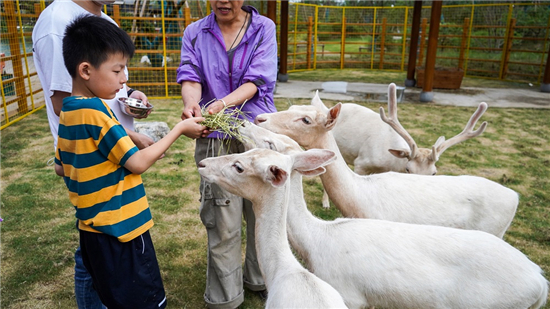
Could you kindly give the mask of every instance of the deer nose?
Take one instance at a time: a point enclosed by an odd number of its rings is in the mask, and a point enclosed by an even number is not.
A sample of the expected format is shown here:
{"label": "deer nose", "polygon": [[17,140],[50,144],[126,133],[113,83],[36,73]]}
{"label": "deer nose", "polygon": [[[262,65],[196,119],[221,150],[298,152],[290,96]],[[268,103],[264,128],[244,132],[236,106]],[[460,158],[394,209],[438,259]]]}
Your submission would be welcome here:
{"label": "deer nose", "polygon": [[200,168],[202,168],[206,167],[205,163],[202,161],[201,160],[198,164],[199,169]]}

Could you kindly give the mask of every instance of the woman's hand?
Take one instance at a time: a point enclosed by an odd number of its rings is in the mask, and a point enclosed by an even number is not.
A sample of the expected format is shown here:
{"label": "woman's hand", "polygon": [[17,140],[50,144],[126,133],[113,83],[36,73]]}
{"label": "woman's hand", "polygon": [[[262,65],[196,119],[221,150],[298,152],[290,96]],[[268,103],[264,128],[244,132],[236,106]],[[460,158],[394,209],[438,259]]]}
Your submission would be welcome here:
{"label": "woman's hand", "polygon": [[217,113],[223,110],[226,106],[222,100],[216,100],[216,101],[209,105],[209,106],[207,109],[208,114],[212,115]]}

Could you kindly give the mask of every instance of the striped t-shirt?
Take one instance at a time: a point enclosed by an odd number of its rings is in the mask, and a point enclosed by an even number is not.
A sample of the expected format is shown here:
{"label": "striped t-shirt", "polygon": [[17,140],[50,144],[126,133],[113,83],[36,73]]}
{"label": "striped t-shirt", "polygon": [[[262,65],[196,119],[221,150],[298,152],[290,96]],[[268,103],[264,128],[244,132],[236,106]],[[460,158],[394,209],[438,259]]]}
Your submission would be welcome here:
{"label": "striped t-shirt", "polygon": [[98,98],[73,97],[64,98],[60,118],[58,143],[55,162],[63,167],[64,175],[64,180],[69,191],[69,197],[76,210],[76,216],[79,220],[79,229],[86,231],[103,233],[116,237],[122,242],[127,242],[142,234],[153,226],[151,214],[140,175],[133,174],[123,166],[131,155],[139,150],[128,136],[112,111],[105,102]]}

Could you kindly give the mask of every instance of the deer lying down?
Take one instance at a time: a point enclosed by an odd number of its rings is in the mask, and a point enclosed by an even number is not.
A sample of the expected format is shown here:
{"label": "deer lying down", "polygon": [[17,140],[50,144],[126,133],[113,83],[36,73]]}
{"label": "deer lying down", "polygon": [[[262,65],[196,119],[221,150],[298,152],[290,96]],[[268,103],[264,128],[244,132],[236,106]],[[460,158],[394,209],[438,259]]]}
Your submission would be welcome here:
{"label": "deer lying down", "polygon": [[[495,236],[482,232],[423,225],[416,225],[369,219],[338,219],[334,221],[324,221],[313,216],[307,209],[303,196],[300,171],[292,170],[287,219],[288,235],[294,248],[305,260],[308,268],[339,291],[349,308],[363,308],[369,306],[397,308],[538,308],[544,305],[548,289],[548,283],[541,274],[541,269],[520,252]],[[257,134],[256,128],[244,128],[248,133],[241,131],[254,145],[288,152],[291,157],[302,151],[296,143],[268,134]],[[268,186],[269,172],[256,169],[252,173],[245,167],[242,172],[233,172],[244,179],[235,184],[246,198],[263,194],[263,186]],[[252,151],[235,156],[227,165],[236,164],[248,166],[257,159]],[[278,157],[261,154],[267,165],[276,166],[288,160],[288,156]],[[214,167],[217,173],[227,173]],[[306,307],[318,307],[311,303]],[[265,182],[258,185],[258,179]]]}
{"label": "deer lying down", "polygon": [[313,150],[297,154],[293,156],[285,156],[273,151],[262,149],[256,149],[237,155],[230,155],[213,158],[208,158],[201,161],[198,166],[199,173],[209,182],[214,182],[230,192],[248,199],[253,203],[253,209],[256,216],[256,247],[258,255],[258,261],[269,293],[265,308],[345,308],[346,306],[340,294],[331,286],[301,266],[292,253],[288,242],[286,228],[287,211],[290,188],[289,176],[292,169],[309,174],[314,175],[325,170],[321,167],[331,162],[335,156],[333,152],[322,150]]}
{"label": "deer lying down", "polygon": [[448,140],[443,136],[439,137],[431,149],[427,148],[419,148],[412,137],[400,123],[397,117],[397,110],[396,87],[392,82],[388,89],[388,112],[389,118],[385,115],[383,107],[380,107],[380,114],[381,120],[390,126],[407,142],[408,146],[400,149],[396,148],[389,149],[389,152],[397,158],[402,158],[407,160],[405,170],[408,173],[428,175],[434,175],[438,172],[435,164],[443,152],[450,147],[464,141],[478,136],[483,133],[488,123],[484,121],[476,131],[472,129],[488,107],[485,102],[480,103],[477,109],[471,117],[462,132]]}
{"label": "deer lying down", "polygon": [[[388,88],[388,111],[390,118],[385,117],[382,107],[379,114],[366,107],[357,104],[349,103],[342,104],[339,119],[332,131],[334,137],[342,155],[347,164],[353,165],[356,173],[363,175],[392,171],[426,175],[433,175],[437,173],[436,163],[443,152],[450,147],[468,139],[478,136],[485,130],[487,123],[483,123],[478,130],[472,131],[476,123],[487,108],[487,104],[482,102],[467,124],[464,130],[456,136],[446,141],[442,135],[431,148],[419,148],[410,134],[402,127],[397,118],[396,84],[391,83]],[[316,106],[327,113],[328,109],[320,100],[312,100],[311,105]],[[328,208],[329,204],[328,195],[324,191],[323,200],[323,207]]]}
{"label": "deer lying down", "polygon": [[[519,200],[516,192],[488,179],[474,176],[431,176],[390,172],[370,175],[358,175],[351,170],[343,159],[331,131],[338,119],[341,107],[340,103],[325,112],[313,106],[291,106],[288,110],[270,114],[261,114],[256,117],[255,123],[274,132],[289,136],[306,149],[316,148],[333,150],[337,155],[337,161],[326,167],[327,172],[320,176],[324,187],[330,198],[345,217],[380,219],[401,222],[436,225],[467,229],[482,230],[502,238],[513,219]],[[313,100],[320,100],[317,95]]]}

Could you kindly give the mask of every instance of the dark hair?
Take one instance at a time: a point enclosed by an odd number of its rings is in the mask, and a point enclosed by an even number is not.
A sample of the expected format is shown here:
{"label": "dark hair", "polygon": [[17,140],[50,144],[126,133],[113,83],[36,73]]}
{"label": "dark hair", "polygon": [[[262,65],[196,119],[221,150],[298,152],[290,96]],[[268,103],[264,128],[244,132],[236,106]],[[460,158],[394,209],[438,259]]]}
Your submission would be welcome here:
{"label": "dark hair", "polygon": [[74,20],[67,26],[63,40],[63,55],[65,65],[71,77],[75,78],[78,65],[84,61],[88,62],[94,67],[98,67],[107,60],[110,55],[120,53],[130,58],[134,55],[135,48],[130,38],[127,33],[118,27],[115,23],[104,18],[93,15],[81,15]]}

